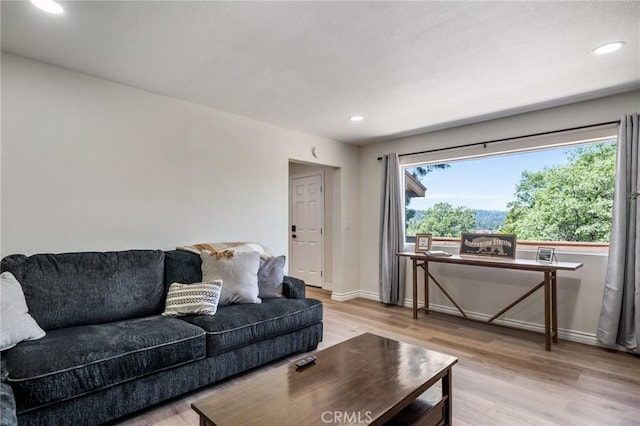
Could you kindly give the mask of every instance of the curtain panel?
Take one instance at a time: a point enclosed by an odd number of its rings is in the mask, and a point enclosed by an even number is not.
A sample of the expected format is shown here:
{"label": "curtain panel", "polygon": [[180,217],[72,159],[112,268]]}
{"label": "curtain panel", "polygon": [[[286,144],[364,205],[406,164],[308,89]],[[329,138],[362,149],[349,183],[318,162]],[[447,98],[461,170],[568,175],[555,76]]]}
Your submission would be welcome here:
{"label": "curtain panel", "polygon": [[404,249],[403,205],[402,188],[399,160],[396,152],[383,156],[382,161],[383,165],[381,203],[381,215],[379,257],[379,293],[381,302],[387,304],[403,305],[405,292],[405,260],[396,254]]}
{"label": "curtain panel", "polygon": [[611,347],[620,345],[633,352],[640,353],[640,256],[640,248],[638,198],[640,179],[638,164],[640,160],[640,115],[636,114],[626,115],[622,118],[619,129],[615,189],[613,211],[613,218],[603,300],[597,332],[598,343]]}

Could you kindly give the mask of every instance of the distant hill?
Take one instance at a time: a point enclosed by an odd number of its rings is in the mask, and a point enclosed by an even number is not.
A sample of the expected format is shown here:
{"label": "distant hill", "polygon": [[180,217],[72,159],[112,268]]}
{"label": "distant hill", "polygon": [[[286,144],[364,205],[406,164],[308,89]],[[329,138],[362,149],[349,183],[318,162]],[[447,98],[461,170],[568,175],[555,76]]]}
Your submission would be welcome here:
{"label": "distant hill", "polygon": [[[476,210],[474,211],[476,222],[476,227],[472,232],[497,232],[503,225],[507,216],[508,211],[488,210]],[[426,211],[422,210],[416,210],[414,217],[407,222],[408,229],[415,228],[426,216]]]}
{"label": "distant hill", "polygon": [[485,230],[494,232],[500,229],[503,225],[506,219],[507,211],[487,210],[475,210],[476,225],[477,231]]}

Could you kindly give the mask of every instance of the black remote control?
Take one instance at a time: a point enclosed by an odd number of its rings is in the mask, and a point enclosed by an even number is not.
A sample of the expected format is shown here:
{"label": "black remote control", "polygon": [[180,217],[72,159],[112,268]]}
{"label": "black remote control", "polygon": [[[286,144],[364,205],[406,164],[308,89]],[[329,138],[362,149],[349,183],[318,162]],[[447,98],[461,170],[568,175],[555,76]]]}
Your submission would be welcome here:
{"label": "black remote control", "polygon": [[296,362],[295,364],[298,369],[302,368],[310,364],[315,363],[315,362],[317,359],[317,357],[312,355]]}

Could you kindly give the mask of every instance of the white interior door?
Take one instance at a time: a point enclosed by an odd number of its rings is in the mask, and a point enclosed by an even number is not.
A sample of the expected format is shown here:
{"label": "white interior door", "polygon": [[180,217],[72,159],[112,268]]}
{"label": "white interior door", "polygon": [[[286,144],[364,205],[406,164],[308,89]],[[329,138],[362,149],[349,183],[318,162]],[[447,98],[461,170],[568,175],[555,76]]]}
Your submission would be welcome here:
{"label": "white interior door", "polygon": [[309,176],[291,177],[291,194],[290,253],[290,266],[289,275],[302,279],[309,285],[322,287],[324,283],[323,264],[324,243],[323,238],[324,209],[323,176],[319,174]]}

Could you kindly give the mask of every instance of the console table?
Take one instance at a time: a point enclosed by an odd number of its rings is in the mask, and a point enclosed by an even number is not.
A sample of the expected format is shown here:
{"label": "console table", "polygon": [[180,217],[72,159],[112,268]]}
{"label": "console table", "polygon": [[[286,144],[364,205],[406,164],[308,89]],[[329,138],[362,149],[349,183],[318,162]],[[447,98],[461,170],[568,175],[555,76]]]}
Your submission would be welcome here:
{"label": "console table", "polygon": [[[557,344],[558,338],[557,309],[557,270],[574,271],[582,267],[582,263],[563,262],[545,263],[540,263],[534,260],[520,259],[510,259],[491,257],[453,255],[449,256],[439,256],[422,253],[401,252],[396,255],[410,258],[412,262],[413,278],[413,318],[417,320],[418,312],[418,268],[423,269],[424,283],[424,311],[429,314],[429,284],[430,278],[458,310],[463,318],[484,323],[491,323],[504,326],[493,322],[506,312],[527,298],[539,289],[544,287],[544,320],[545,350],[550,351],[552,342]],[[466,313],[429,270],[429,264],[435,262],[462,265],[542,272],[544,276],[543,280],[526,293],[508,305],[486,321],[468,317]]]}

